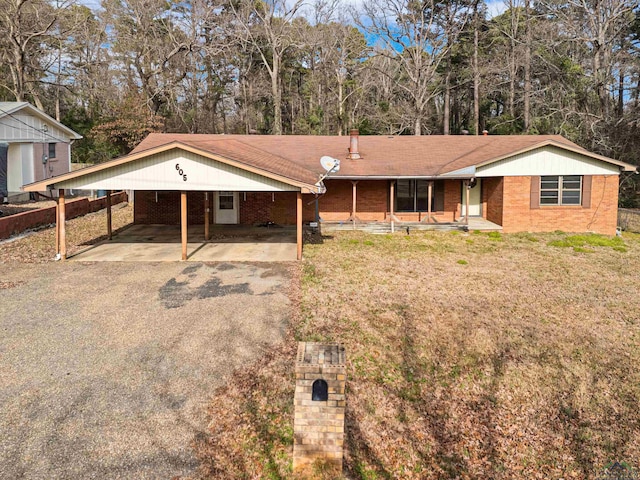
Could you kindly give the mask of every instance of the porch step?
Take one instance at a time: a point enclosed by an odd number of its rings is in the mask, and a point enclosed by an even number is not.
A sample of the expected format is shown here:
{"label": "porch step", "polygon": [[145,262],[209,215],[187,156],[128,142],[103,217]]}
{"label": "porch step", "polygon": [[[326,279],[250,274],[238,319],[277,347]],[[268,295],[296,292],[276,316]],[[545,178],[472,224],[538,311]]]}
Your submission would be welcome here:
{"label": "porch step", "polygon": [[[362,231],[373,234],[391,234],[391,224],[384,222],[358,223],[354,226],[350,223],[332,223],[324,222],[322,225],[322,232],[341,231],[350,231],[355,230]],[[421,230],[433,230],[444,231],[459,230],[466,229],[464,225],[453,223],[445,223],[439,224],[433,223],[429,224],[414,222],[402,222],[400,223],[395,223],[394,227],[396,232],[406,231],[407,228],[414,231]]]}

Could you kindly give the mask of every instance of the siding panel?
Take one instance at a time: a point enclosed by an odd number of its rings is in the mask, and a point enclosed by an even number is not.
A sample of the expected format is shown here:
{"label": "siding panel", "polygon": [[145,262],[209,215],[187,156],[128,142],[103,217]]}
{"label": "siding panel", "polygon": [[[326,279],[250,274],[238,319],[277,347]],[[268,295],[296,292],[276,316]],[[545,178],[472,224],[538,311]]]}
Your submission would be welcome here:
{"label": "siding panel", "polygon": [[[298,191],[299,188],[213,160],[199,156],[190,152],[171,150],[135,161],[93,173],[79,178],[57,183],[54,188],[97,189],[164,190],[215,191]],[[186,182],[176,168],[177,164],[186,176]]]}
{"label": "siding panel", "polygon": [[618,166],[599,161],[579,154],[548,146],[533,151],[518,155],[478,168],[476,176],[480,177],[503,176],[530,176],[553,175],[602,175],[619,174],[620,170]]}

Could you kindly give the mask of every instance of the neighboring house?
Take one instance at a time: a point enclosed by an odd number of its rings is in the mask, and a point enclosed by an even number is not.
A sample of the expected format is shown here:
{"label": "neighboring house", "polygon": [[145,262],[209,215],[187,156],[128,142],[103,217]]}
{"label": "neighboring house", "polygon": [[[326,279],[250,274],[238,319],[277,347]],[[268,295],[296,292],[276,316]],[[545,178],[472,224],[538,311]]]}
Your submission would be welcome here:
{"label": "neighboring house", "polygon": [[[299,257],[302,243],[302,223],[316,219],[316,197],[320,219],[325,222],[380,222],[467,223],[469,216],[483,218],[505,232],[536,231],[596,232],[611,235],[616,232],[619,176],[621,171],[636,171],[634,166],[592,153],[559,136],[360,136],[354,131],[350,137],[164,134],[151,134],[127,156],[26,186],[27,191],[46,189],[94,189],[135,191],[134,222],[144,224],[182,224],[183,259],[186,259],[186,224],[257,224],[272,222],[283,225],[297,225]],[[319,163],[323,155],[341,160],[340,170],[321,180],[325,171]]]}
{"label": "neighboring house", "polygon": [[0,201],[4,198],[13,201],[28,199],[28,195],[21,190],[22,185],[70,172],[70,145],[81,136],[27,102],[0,102]]}

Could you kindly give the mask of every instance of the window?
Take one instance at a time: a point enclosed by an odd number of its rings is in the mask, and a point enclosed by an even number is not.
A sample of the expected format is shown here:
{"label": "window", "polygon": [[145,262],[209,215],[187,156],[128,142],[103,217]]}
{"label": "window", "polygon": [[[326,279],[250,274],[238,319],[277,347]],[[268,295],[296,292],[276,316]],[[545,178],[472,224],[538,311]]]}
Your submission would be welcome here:
{"label": "window", "polygon": [[582,176],[576,175],[567,175],[565,176],[542,176],[540,187],[540,205],[581,205]]}
{"label": "window", "polygon": [[48,158],[51,159],[56,158],[56,143],[49,143],[48,146]]}
{"label": "window", "polygon": [[219,192],[219,210],[234,210],[234,192]]}
{"label": "window", "polygon": [[[425,180],[399,179],[396,183],[396,188],[395,211],[400,212],[426,212],[428,209],[428,185],[429,181]],[[443,187],[441,183],[436,181],[432,190],[431,207],[432,211],[436,211],[436,190],[440,191]]]}

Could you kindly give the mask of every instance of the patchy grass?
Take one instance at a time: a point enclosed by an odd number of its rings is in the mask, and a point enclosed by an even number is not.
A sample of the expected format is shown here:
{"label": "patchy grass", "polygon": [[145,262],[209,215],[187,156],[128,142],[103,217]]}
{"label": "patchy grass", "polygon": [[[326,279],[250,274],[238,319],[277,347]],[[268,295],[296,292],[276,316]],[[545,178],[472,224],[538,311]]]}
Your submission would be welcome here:
{"label": "patchy grass", "polygon": [[550,240],[548,243],[549,246],[560,247],[583,247],[586,245],[601,247],[624,248],[624,240],[619,237],[612,237],[595,234],[585,234],[581,235],[575,235],[567,236],[563,238]]}
{"label": "patchy grass", "polygon": [[[292,301],[298,302],[288,342],[270,353],[265,361],[242,372],[213,399],[211,431],[198,445],[205,478],[291,478],[291,433],[285,427],[292,424],[295,340],[341,341],[346,344],[348,360],[345,473],[349,479],[432,479],[591,478],[613,460],[625,461],[637,468],[640,455],[640,320],[640,297],[634,294],[640,269],[640,234],[619,238],[538,233],[534,242],[526,235],[501,235],[500,242],[486,234],[434,232],[379,236],[343,231],[319,244],[305,246],[305,261],[298,266],[300,283],[292,286]],[[589,255],[553,246],[560,239],[574,247],[594,250]],[[462,269],[454,267],[462,257],[469,263]]]}

